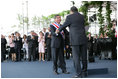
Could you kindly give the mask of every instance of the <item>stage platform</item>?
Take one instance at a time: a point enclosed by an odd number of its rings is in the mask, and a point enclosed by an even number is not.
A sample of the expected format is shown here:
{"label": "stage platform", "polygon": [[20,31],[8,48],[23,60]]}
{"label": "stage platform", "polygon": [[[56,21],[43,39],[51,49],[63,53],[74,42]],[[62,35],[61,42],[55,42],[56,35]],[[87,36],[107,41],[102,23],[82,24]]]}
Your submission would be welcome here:
{"label": "stage platform", "polygon": [[[1,77],[4,78],[71,78],[75,73],[75,71],[73,67],[73,63],[72,59],[68,59],[70,60],[66,60],[66,62],[67,70],[71,73],[69,74],[63,74],[61,73],[61,69],[58,70],[60,74],[59,75],[55,75],[52,70],[52,61],[43,61],[45,62],[41,61],[42,62],[37,61],[31,62],[26,61],[22,62],[24,61],[20,62],[13,62],[9,61],[3,62],[1,64]],[[93,63],[88,63],[88,77],[86,78],[116,78],[117,76],[117,60],[100,60],[97,58],[95,58],[95,62]]]}

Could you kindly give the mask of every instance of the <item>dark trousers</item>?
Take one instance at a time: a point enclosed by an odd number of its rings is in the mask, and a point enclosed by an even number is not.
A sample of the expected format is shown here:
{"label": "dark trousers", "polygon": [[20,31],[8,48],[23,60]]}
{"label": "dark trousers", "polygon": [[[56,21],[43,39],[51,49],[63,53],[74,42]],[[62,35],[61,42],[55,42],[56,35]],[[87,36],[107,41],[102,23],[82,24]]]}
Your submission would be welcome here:
{"label": "dark trousers", "polygon": [[66,59],[69,59],[70,57],[70,47],[68,48],[66,48]]}
{"label": "dark trousers", "polygon": [[33,61],[36,60],[35,55],[36,51],[36,47],[30,47],[32,48],[28,48],[29,54],[29,61],[31,61],[31,57],[33,57]]}
{"label": "dark trousers", "polygon": [[3,48],[3,50],[1,47],[1,61],[2,63],[5,59],[5,57],[3,56],[5,56],[4,53],[5,55],[5,50],[7,50]]}
{"label": "dark trousers", "polygon": [[50,60],[51,58],[51,46],[49,46],[51,45],[47,46],[47,60]]}
{"label": "dark trousers", "polygon": [[57,62],[58,63],[59,60],[60,69],[61,67],[62,71],[66,71],[66,66],[63,54],[64,52],[62,47],[58,48],[51,48],[52,54],[53,66],[53,70],[56,71],[57,71],[58,66]]}
{"label": "dark trousers", "polygon": [[[84,45],[80,45],[72,46],[72,51],[74,64],[75,69],[76,73],[76,75],[80,75],[82,71],[87,71],[87,45],[86,44]],[[80,58],[80,54],[82,57],[82,64],[83,68],[81,70]]]}
{"label": "dark trousers", "polygon": [[21,61],[21,48],[15,48],[16,55],[16,59],[17,61]]}

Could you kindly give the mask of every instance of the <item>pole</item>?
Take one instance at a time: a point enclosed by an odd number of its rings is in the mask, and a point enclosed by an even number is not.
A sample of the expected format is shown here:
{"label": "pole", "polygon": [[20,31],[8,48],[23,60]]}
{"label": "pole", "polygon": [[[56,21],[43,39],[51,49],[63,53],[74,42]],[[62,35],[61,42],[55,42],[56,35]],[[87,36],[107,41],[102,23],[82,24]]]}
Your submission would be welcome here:
{"label": "pole", "polygon": [[27,36],[28,34],[28,1],[26,1],[26,5],[27,15]]}
{"label": "pole", "polygon": [[22,11],[23,23],[23,36],[24,34],[24,3],[22,1]]}

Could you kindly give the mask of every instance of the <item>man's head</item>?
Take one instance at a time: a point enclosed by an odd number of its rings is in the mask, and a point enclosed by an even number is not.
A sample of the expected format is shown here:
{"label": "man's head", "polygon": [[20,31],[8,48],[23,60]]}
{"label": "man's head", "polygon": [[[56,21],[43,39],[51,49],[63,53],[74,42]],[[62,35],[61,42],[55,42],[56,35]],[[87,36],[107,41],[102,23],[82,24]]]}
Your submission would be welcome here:
{"label": "man's head", "polygon": [[15,32],[15,36],[18,37],[19,37],[19,33],[17,32]]}
{"label": "man's head", "polygon": [[43,28],[43,32],[46,32],[46,28]]}
{"label": "man's head", "polygon": [[21,36],[19,32],[15,35],[18,37],[20,37]]}
{"label": "man's head", "polygon": [[91,33],[90,34],[89,32],[88,37],[91,37]]}
{"label": "man's head", "polygon": [[11,38],[11,35],[9,35],[8,38]]}
{"label": "man's head", "polygon": [[70,13],[72,14],[79,11],[78,10],[75,6],[74,7],[73,5],[70,9]]}
{"label": "man's head", "polygon": [[18,33],[16,30],[15,35]]}
{"label": "man's head", "polygon": [[48,31],[51,31],[50,27],[48,27]]}
{"label": "man's head", "polygon": [[34,31],[31,31],[30,34],[33,35]]}
{"label": "man's head", "polygon": [[58,23],[59,25],[61,21],[61,16],[58,14],[54,16],[54,21]]}
{"label": "man's head", "polygon": [[1,38],[3,38],[4,37],[1,33]]}

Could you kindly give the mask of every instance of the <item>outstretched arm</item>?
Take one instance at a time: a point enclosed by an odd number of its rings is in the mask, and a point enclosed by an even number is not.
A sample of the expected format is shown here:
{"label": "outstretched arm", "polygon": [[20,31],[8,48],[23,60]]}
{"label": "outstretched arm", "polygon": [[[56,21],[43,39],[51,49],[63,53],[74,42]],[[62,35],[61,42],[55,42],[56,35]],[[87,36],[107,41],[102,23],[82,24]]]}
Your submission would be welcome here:
{"label": "outstretched arm", "polygon": [[57,29],[61,32],[62,30],[68,26],[70,26],[70,23],[71,25],[70,19],[68,15],[63,25],[59,27],[61,28]]}

